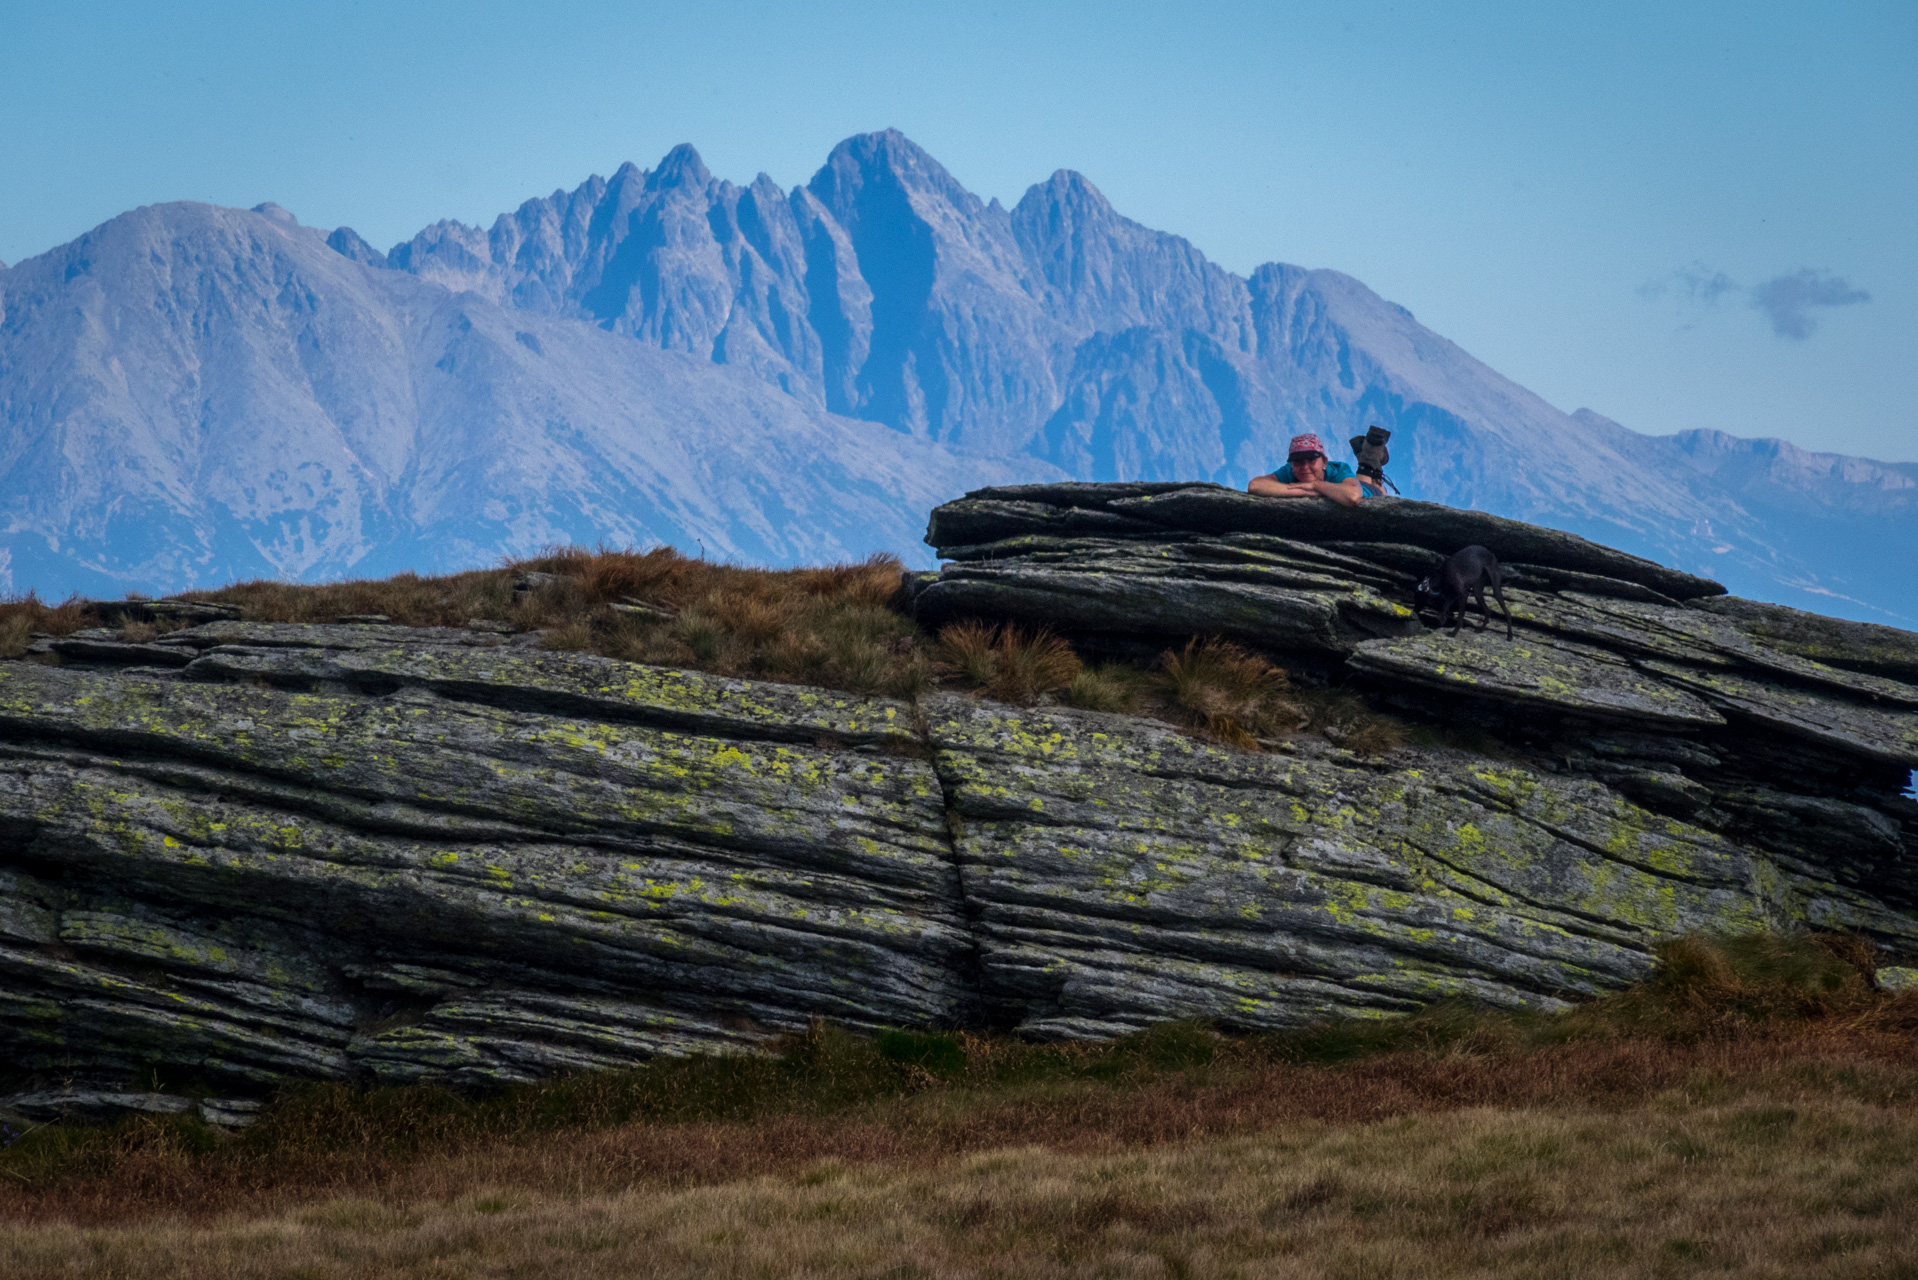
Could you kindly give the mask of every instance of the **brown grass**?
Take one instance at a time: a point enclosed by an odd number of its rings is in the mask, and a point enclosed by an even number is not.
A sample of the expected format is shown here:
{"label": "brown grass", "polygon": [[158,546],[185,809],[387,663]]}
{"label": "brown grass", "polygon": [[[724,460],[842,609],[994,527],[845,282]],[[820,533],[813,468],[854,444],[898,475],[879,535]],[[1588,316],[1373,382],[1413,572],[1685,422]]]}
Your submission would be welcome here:
{"label": "brown grass", "polygon": [[1259,750],[1258,738],[1304,728],[1304,719],[1292,696],[1287,672],[1236,644],[1220,640],[1194,638],[1180,652],[1167,651],[1161,658],[1158,682],[1167,694],[1174,714],[1215,741],[1249,750]]}
{"label": "brown grass", "polygon": [[1196,1070],[971,1106],[947,1093],[926,1093],[832,1117],[785,1117],[753,1123],[638,1124],[511,1144],[476,1145],[366,1172],[350,1157],[311,1166],[296,1193],[161,1198],[170,1162],[158,1151],[109,1204],[81,1185],[37,1202],[10,1196],[0,1272],[12,1276],[244,1275],[759,1274],[1159,1274],[1170,1256],[1194,1274],[1670,1274],[1700,1261],[1757,1275],[1894,1274],[1872,1268],[1914,1264],[1911,1199],[1918,1186],[1918,1068],[1909,1043],[1856,1036],[1778,1041],[1564,1046],[1527,1059],[1397,1055],[1341,1068],[1270,1063],[1220,1079]]}
{"label": "brown grass", "polygon": [[1029,631],[1011,624],[996,626],[976,621],[965,621],[943,628],[938,637],[939,668],[1001,701],[1029,707],[1045,695],[1067,690],[1082,673],[1081,661],[1065,641],[1045,630]]}
{"label": "brown grass", "polygon": [[26,596],[0,597],[0,659],[17,659],[23,655],[35,634],[64,635],[99,623],[88,612],[83,601],[76,597],[57,605],[48,605],[30,591]]}
{"label": "brown grass", "polygon": [[896,559],[879,555],[857,564],[788,570],[752,569],[684,557],[668,547],[650,551],[562,548],[496,569],[433,577],[413,575],[311,586],[267,581],[244,583],[192,597],[237,606],[247,621],[318,622],[372,615],[410,626],[462,626],[475,619],[546,632],[548,647],[750,678],[814,684],[857,692],[910,696],[926,686],[928,665],[914,623],[890,606],[900,587],[902,567]]}
{"label": "brown grass", "polygon": [[1756,936],[1670,943],[1652,981],[1559,1018],[1439,1008],[1418,1017],[1240,1039],[1179,1023],[1110,1043],[1033,1045],[1002,1037],[895,1032],[867,1038],[819,1027],[776,1057],[667,1061],[639,1071],[572,1078],[470,1100],[430,1089],[314,1089],[280,1100],[254,1130],[227,1138],[182,1121],[136,1121],[108,1131],[37,1131],[0,1156],[0,1273],[12,1277],[819,1275],[978,1276],[1666,1276],[1703,1270],[1777,1276],[1918,1275],[1918,992],[1888,998],[1870,986],[1871,949],[1849,938]]}
{"label": "brown grass", "polygon": [[1039,1144],[1064,1152],[1108,1152],[1254,1134],[1303,1120],[1344,1126],[1461,1109],[1623,1109],[1650,1107],[1676,1089],[1697,1105],[1727,1105],[1750,1093],[1908,1110],[1918,1102],[1918,992],[1889,998],[1873,990],[1842,940],[1759,936],[1715,942],[1691,938],[1668,946],[1660,975],[1632,991],[1555,1018],[1438,1007],[1416,1018],[1342,1023],[1283,1035],[1226,1037],[1197,1024],[1172,1024],[1112,1043],[1030,1044],[1006,1037],[893,1032],[870,1038],[819,1026],[777,1056],[666,1060],[639,1070],[573,1077],[471,1098],[424,1086],[369,1090],[319,1086],[282,1097],[253,1130],[227,1137],[185,1120],[137,1120],[104,1130],[41,1129],[0,1154],[0,1218],[108,1223],[162,1214],[272,1213],[321,1195],[373,1195],[400,1206],[448,1201],[491,1185],[543,1195],[614,1193],[636,1183],[683,1186],[801,1168],[817,1160],[918,1165],[1000,1147]]}

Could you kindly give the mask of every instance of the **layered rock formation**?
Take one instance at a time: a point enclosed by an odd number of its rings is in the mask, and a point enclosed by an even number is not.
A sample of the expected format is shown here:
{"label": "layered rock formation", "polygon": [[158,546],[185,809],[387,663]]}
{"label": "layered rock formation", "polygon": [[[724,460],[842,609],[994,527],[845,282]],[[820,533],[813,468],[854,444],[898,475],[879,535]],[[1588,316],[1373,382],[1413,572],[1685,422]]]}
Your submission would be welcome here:
{"label": "layered rock formation", "polygon": [[[1085,647],[1123,651],[1192,634],[1214,634],[1273,651],[1298,673],[1357,689],[1433,724],[1488,729],[1533,769],[1597,783],[1660,815],[1756,849],[1812,890],[1803,918],[1822,927],[1855,929],[1907,950],[1918,805],[1903,794],[1918,758],[1918,634],[1728,597],[1719,585],[1567,534],[1481,513],[1388,498],[1354,508],[1261,499],[1212,486],[1065,484],[982,490],[934,511],[928,538],[949,562],[940,574],[916,575],[914,610],[931,627],[963,615],[1010,619],[1064,630]],[[1477,542],[1504,562],[1515,640],[1497,631],[1432,632],[1411,611],[1411,587],[1442,556]]]}
{"label": "layered rock formation", "polygon": [[[272,626],[173,610],[198,624],[137,644],[105,631],[37,642],[39,660],[0,666],[0,1055],[42,1109],[53,1083],[177,1091],[87,1095],[97,1105],[169,1110],[179,1089],[212,1094],[217,1119],[287,1078],[487,1083],[705,1050],[746,1049],[821,1017],[853,1026],[995,1026],[1041,1036],[1104,1036],[1190,1015],[1246,1030],[1405,1012],[1441,996],[1548,1010],[1643,977],[1657,940],[1687,931],[1809,926],[1859,931],[1907,962],[1918,957],[1918,805],[1898,795],[1918,754],[1918,637],[1724,598],[1713,584],[1533,526],[1404,502],[1357,509],[1251,500],[1216,488],[1099,485],[984,491],[934,513],[946,570],[914,581],[914,607],[929,625],[962,615],[1048,621],[1096,650],[1218,632],[1283,652],[1302,678],[1345,681],[1440,729],[1448,719],[1495,737],[1365,758],[1304,736],[1242,754],[1150,720],[938,693],[907,703],[542,651],[535,636],[368,625]],[[1429,633],[1406,605],[1412,574],[1463,537],[1506,555],[1518,635]]]}

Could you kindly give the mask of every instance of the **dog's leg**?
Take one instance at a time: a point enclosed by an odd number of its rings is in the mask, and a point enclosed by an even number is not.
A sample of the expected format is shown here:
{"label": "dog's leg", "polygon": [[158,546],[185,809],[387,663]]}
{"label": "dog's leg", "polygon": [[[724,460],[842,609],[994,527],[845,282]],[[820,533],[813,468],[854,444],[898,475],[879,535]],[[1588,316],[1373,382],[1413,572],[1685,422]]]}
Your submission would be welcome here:
{"label": "dog's leg", "polygon": [[1481,612],[1481,620],[1476,629],[1480,632],[1484,632],[1489,624],[1491,615],[1485,601],[1484,586],[1482,581],[1474,587],[1475,601]]}
{"label": "dog's leg", "polygon": [[1502,590],[1502,584],[1494,583],[1493,592],[1504,613],[1507,630],[1507,641],[1513,640],[1512,617],[1508,602],[1503,599]]}
{"label": "dog's leg", "polygon": [[1456,609],[1452,634],[1454,637],[1458,636],[1463,623],[1465,599],[1463,593],[1447,598],[1445,609],[1441,614],[1440,627],[1442,629],[1446,615]]}

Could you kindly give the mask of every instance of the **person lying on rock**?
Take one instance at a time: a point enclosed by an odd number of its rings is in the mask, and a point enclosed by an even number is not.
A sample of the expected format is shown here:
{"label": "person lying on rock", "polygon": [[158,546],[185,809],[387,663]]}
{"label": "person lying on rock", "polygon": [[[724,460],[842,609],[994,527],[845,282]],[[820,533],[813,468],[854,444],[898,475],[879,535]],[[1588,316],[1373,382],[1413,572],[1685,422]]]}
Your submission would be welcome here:
{"label": "person lying on rock", "polygon": [[1342,462],[1329,462],[1321,438],[1313,432],[1294,436],[1290,442],[1288,463],[1272,473],[1255,477],[1248,483],[1248,492],[1256,495],[1286,498],[1321,497],[1341,505],[1354,506],[1376,490],[1368,489],[1350,466]]}

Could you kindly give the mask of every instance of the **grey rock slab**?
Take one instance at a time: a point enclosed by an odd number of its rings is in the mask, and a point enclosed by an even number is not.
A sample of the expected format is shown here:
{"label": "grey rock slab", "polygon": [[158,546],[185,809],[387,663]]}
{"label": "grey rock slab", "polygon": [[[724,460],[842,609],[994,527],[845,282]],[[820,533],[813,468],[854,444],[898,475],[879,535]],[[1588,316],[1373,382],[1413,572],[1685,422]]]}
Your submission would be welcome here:
{"label": "grey rock slab", "polygon": [[1605,650],[1562,638],[1549,639],[1524,632],[1509,642],[1500,631],[1463,630],[1457,637],[1443,632],[1361,642],[1347,662],[1353,669],[1381,679],[1398,680],[1459,695],[1638,724],[1692,729],[1724,725],[1725,719],[1708,700],[1660,675],[1640,670]]}
{"label": "grey rock slab", "polygon": [[1677,606],[1679,601],[1638,583],[1596,574],[1549,566],[1514,562],[1501,565],[1507,582],[1520,587],[1533,587],[1550,591],[1571,591],[1654,604]]}
{"label": "grey rock slab", "polygon": [[1031,503],[1060,508],[1104,510],[1114,501],[1182,491],[1195,487],[1192,483],[1179,481],[1128,482],[1066,481],[1052,483],[1007,485],[975,490],[964,495],[964,500],[988,500]]}
{"label": "grey rock slab", "polygon": [[1418,625],[1410,610],[1384,598],[1361,583],[1320,581],[1298,586],[1258,581],[1105,568],[1076,571],[1070,568],[1028,567],[1015,562],[993,566],[954,564],[915,598],[915,615],[932,627],[964,616],[1006,619],[1071,631],[1137,634],[1167,638],[1211,634],[1263,647],[1347,654],[1361,638],[1410,630]]}
{"label": "grey rock slab", "polygon": [[766,741],[900,746],[915,741],[910,704],[800,685],[731,679],[693,671],[631,663],[587,654],[501,648],[446,648],[415,644],[338,650],[226,645],[208,650],[187,669],[188,678],[235,681],[261,677],[424,689],[448,698],[617,721],[634,721],[706,734]]}
{"label": "grey rock slab", "polygon": [[980,568],[1000,569],[1010,562],[1023,566],[1081,570],[1103,569],[1115,572],[1139,572],[1254,581],[1346,591],[1356,584],[1397,591],[1411,587],[1408,576],[1308,544],[1266,535],[1233,535],[1219,538],[1191,535],[1150,540],[1078,539],[1011,540],[988,547],[990,554],[952,558],[989,561]]}
{"label": "grey rock slab", "polygon": [[195,1108],[194,1100],[185,1096],[149,1091],[116,1091],[85,1089],[71,1089],[17,1094],[0,1100],[0,1106],[33,1120],[48,1121],[77,1119],[99,1121],[129,1114],[166,1116],[186,1114]]}
{"label": "grey rock slab", "polygon": [[1592,542],[1578,536],[1481,512],[1401,499],[1377,499],[1347,508],[1324,500],[1266,498],[1215,488],[1196,488],[1112,502],[1109,507],[1118,513],[1172,528],[1208,533],[1264,533],[1309,540],[1410,543],[1447,555],[1467,545],[1484,545],[1500,558],[1579,571],[1636,583],[1678,600],[1724,594],[1722,585]]}
{"label": "grey rock slab", "polygon": [[1285,559],[1314,563],[1337,573],[1383,579],[1398,585],[1409,586],[1422,576],[1424,569],[1412,570],[1343,548],[1269,534],[1238,533],[1209,538],[1193,538],[1194,554],[1206,554],[1216,547],[1234,547],[1273,555]]}
{"label": "grey rock slab", "polygon": [[[1040,557],[1068,559],[1099,551],[1117,552],[1126,544],[1123,538],[1075,536],[1048,533],[1018,535],[978,544],[943,547],[939,549],[940,559],[952,561],[992,561]],[[1180,540],[1154,528],[1138,539],[1141,551],[1149,552],[1154,549]],[[937,573],[928,576],[936,579]]]}
{"label": "grey rock slab", "polygon": [[941,856],[938,784],[922,761],[782,743],[738,742],[635,725],[615,725],[456,703],[333,698],[235,686],[141,683],[23,664],[0,666],[0,735],[88,740],[102,747],[188,756],[366,798],[416,804],[472,816],[503,815],[550,831],[617,839],[677,835],[776,858],[787,849],[819,869],[865,867],[885,877],[936,875]]}
{"label": "grey rock slab", "polygon": [[197,650],[230,645],[250,647],[353,651],[411,646],[438,648],[494,648],[502,643],[498,634],[461,627],[414,627],[399,625],[324,623],[271,623],[232,621],[217,621],[160,636],[156,643],[164,647]]}
{"label": "grey rock slab", "polygon": [[227,619],[238,619],[242,611],[239,605],[182,597],[155,599],[131,597],[123,599],[87,600],[83,606],[114,627],[129,622],[164,622],[180,624],[194,624]]}
{"label": "grey rock slab", "polygon": [[[1049,710],[1024,711],[949,696],[928,702],[929,730],[959,824],[956,840],[968,899],[975,904],[989,995],[1028,1007],[1028,1030],[1055,1034],[1077,1025],[1141,1025],[1195,1006],[1236,1026],[1283,1026],[1336,1009],[1357,1014],[1372,1000],[1417,1002],[1454,994],[1548,1007],[1563,994],[1614,989],[1647,973],[1654,939],[1694,929],[1755,927],[1791,918],[1791,897],[1750,855],[1711,833],[1640,809],[1595,783],[1549,779],[1522,769],[1426,768],[1381,773],[1304,755],[1248,755],[1209,746],[1128,718]],[[1305,975],[1346,993],[1337,997],[1287,984]],[[1160,978],[1184,965],[1176,984]]]}
{"label": "grey rock slab", "polygon": [[1918,632],[1878,624],[1849,621],[1739,597],[1695,601],[1688,606],[1730,621],[1756,642],[1775,651],[1821,663],[1874,673],[1903,681],[1918,682]]}
{"label": "grey rock slab", "polygon": [[0,968],[7,990],[0,1004],[0,1038],[12,1063],[33,1071],[61,1070],[72,1062],[153,1063],[265,1085],[283,1077],[341,1078],[349,1073],[342,1051],[350,1033],[328,1022],[301,1018],[200,995],[103,966],[0,945]]}
{"label": "grey rock slab", "polygon": [[[1314,544],[1330,552],[1344,555],[1403,574],[1416,581],[1430,573],[1444,559],[1443,555],[1428,548],[1401,542],[1347,541],[1335,539],[1314,540]],[[1234,537],[1260,536],[1256,535],[1226,535]]]}
{"label": "grey rock slab", "polygon": [[1873,700],[1918,708],[1918,686],[1878,675],[1846,669],[1778,649],[1710,612],[1667,604],[1610,599],[1578,591],[1552,597],[1515,596],[1515,614],[1531,622],[1632,653],[1674,658],[1692,664],[1722,667],[1733,663],[1790,678],[1785,682],[1821,685]]}
{"label": "grey rock slab", "polygon": [[200,1117],[208,1123],[226,1128],[243,1128],[257,1122],[265,1104],[260,1100],[243,1098],[204,1098],[196,1101]]}
{"label": "grey rock slab", "polygon": [[0,940],[21,943],[48,945],[58,942],[60,906],[65,895],[58,889],[22,871],[0,865]]}
{"label": "grey rock slab", "polygon": [[529,1081],[560,1073],[630,1067],[653,1057],[762,1050],[773,1029],[742,1027],[738,1020],[724,1020],[620,999],[532,990],[496,989],[444,1001],[418,1022],[359,1037],[350,1048],[351,1056],[385,1082],[404,1082],[428,1079],[463,1085],[490,1085]]}
{"label": "grey rock slab", "polygon": [[967,947],[957,916],[950,867],[941,859],[920,887],[864,883],[855,876],[784,872],[749,860],[661,856],[656,848],[596,849],[562,845],[512,847],[395,840],[226,801],[182,812],[177,794],[108,777],[97,781],[67,772],[47,777],[24,793],[0,787],[0,813],[32,812],[45,836],[28,850],[67,863],[72,874],[209,910],[317,927],[354,943],[336,964],[369,946],[411,947],[414,960],[440,966],[503,960],[634,984],[642,989],[690,992],[698,1001],[752,995],[862,1022],[937,1019],[959,993],[954,968]]}
{"label": "grey rock slab", "polygon": [[1151,522],[1100,510],[1053,506],[1040,502],[968,497],[941,505],[932,511],[925,541],[934,548],[956,547],[1032,535],[1071,536],[1109,536],[1127,533],[1152,534],[1160,527]]}
{"label": "grey rock slab", "polygon": [[142,665],[175,668],[183,667],[192,660],[192,655],[177,648],[158,644],[132,643],[110,640],[75,637],[41,639],[29,647],[29,652],[56,654],[66,660],[81,663],[126,666]]}
{"label": "grey rock slab", "polygon": [[1759,681],[1724,670],[1702,670],[1644,659],[1638,664],[1645,670],[1687,690],[1740,719],[1798,739],[1907,768],[1918,767],[1918,711],[1865,704],[1840,697]]}

